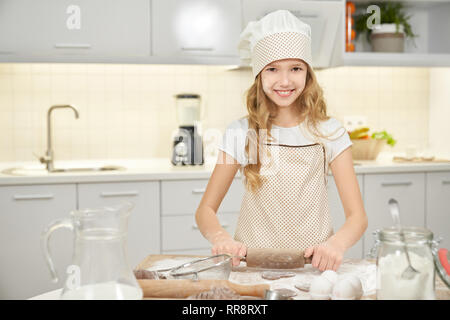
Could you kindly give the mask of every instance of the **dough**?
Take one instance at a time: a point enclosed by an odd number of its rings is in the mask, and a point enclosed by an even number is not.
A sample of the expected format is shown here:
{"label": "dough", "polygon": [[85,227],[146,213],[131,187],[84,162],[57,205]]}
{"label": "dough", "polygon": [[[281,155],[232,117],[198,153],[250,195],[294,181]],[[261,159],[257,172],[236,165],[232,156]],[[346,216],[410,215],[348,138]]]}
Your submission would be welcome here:
{"label": "dough", "polygon": [[270,271],[266,271],[261,274],[261,276],[262,278],[268,280],[277,280],[281,278],[287,278],[292,277],[296,275],[294,272],[282,272]]}
{"label": "dough", "polygon": [[281,288],[273,290],[279,293],[285,298],[290,298],[295,296],[298,294],[293,290],[292,290],[284,288]]}
{"label": "dough", "polygon": [[298,283],[300,284],[296,284],[295,287],[296,288],[301,291],[308,292],[309,292],[310,288],[310,284],[304,283]]}
{"label": "dough", "polygon": [[215,287],[208,291],[201,292],[197,294],[187,297],[187,299],[194,300],[238,300],[240,299],[240,295],[233,290],[230,289],[226,287]]}

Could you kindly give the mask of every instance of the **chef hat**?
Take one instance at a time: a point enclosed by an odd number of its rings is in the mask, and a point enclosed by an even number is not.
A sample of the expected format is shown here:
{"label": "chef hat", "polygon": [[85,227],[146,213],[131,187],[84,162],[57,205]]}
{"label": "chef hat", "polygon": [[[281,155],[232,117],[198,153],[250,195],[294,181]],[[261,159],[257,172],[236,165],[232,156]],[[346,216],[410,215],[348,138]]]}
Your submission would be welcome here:
{"label": "chef hat", "polygon": [[310,65],[312,61],[311,50],[311,30],[309,25],[300,20],[287,10],[278,10],[268,14],[259,20],[249,22],[247,26],[241,33],[238,48],[240,56],[243,62],[252,66],[253,74],[256,77],[263,68],[268,64],[274,61],[283,59],[294,58],[302,59]]}

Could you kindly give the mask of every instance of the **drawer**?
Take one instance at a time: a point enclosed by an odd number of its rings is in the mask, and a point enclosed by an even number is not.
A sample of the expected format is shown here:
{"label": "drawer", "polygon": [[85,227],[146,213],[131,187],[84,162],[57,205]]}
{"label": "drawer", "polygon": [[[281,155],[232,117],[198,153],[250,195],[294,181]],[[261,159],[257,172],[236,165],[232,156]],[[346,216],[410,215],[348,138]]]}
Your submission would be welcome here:
{"label": "drawer", "polygon": [[[168,216],[162,217],[162,251],[164,252],[170,250],[187,250],[207,248],[211,247],[210,243],[203,237],[196,224],[194,215],[186,215],[184,216]],[[237,221],[239,214],[237,213],[223,213],[218,215],[219,220],[225,230],[233,236],[236,228]]]}
{"label": "drawer", "polygon": [[[391,174],[367,174],[364,178],[364,202],[369,222],[368,228],[365,234],[371,236],[374,230],[392,226],[394,223],[391,216],[388,205],[389,199],[393,198],[397,200],[399,204],[401,221],[404,226],[411,226],[424,227],[425,223],[425,173],[395,173]],[[365,245],[367,251],[368,246]]]}
{"label": "drawer", "polygon": [[109,183],[84,183],[78,185],[79,209],[92,208],[97,208],[110,205],[115,205],[119,204],[123,201],[127,201],[134,204],[131,214],[128,221],[128,235],[127,239],[128,249],[128,261],[133,267],[145,258],[148,254],[156,254],[160,252],[160,227],[159,182],[113,182]]}
{"label": "drawer", "polygon": [[[209,180],[207,179],[197,179],[199,180],[162,181],[161,188],[161,195],[162,199],[161,203],[162,215],[172,215],[189,214],[193,215],[197,209],[204,193]],[[234,179],[218,210],[219,213],[228,213],[239,212],[241,203],[245,188],[240,178]]]}

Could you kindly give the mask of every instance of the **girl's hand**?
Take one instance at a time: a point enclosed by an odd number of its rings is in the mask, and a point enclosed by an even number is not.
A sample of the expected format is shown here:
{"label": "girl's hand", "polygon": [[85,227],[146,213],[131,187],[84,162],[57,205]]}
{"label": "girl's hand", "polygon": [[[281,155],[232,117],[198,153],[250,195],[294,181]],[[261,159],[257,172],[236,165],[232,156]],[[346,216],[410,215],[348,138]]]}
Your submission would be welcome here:
{"label": "girl's hand", "polygon": [[228,235],[221,235],[217,237],[212,241],[212,255],[223,254],[228,254],[232,256],[232,266],[236,266],[240,264],[240,258],[246,255],[247,250],[246,246],[242,243],[234,240]]}
{"label": "girl's hand", "polygon": [[318,245],[307,248],[304,255],[306,258],[312,256],[312,266],[319,269],[320,271],[329,270],[337,271],[342,262],[345,249],[338,243],[331,238],[325,242]]}

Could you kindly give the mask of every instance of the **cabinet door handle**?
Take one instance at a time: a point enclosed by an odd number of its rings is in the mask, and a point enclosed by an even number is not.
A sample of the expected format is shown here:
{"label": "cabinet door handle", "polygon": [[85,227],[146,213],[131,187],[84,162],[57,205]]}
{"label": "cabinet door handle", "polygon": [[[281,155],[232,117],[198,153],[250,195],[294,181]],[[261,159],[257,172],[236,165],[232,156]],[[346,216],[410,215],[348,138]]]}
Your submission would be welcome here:
{"label": "cabinet door handle", "polygon": [[206,190],[206,188],[196,188],[198,189],[193,189],[192,192],[194,194],[201,194],[205,192]]}
{"label": "cabinet door handle", "polygon": [[135,196],[139,195],[139,192],[137,191],[125,191],[121,192],[101,192],[100,195],[102,197],[113,197],[130,196]]}
{"label": "cabinet door handle", "polygon": [[67,49],[65,48],[72,49],[90,49],[91,47],[91,45],[86,43],[57,43],[53,45],[55,46],[54,47],[58,49]]}
{"label": "cabinet door handle", "polygon": [[214,48],[210,47],[181,47],[181,50],[184,51],[206,51],[211,52],[209,51],[214,51]]}
{"label": "cabinet door handle", "polygon": [[445,184],[450,184],[450,180],[444,180],[443,179],[442,184],[447,185]]}
{"label": "cabinet door handle", "polygon": [[412,182],[384,182],[380,184],[383,186],[408,186],[412,185]]}
{"label": "cabinet door handle", "polygon": [[15,200],[44,200],[53,199],[54,197],[54,195],[50,193],[51,194],[38,194],[20,195],[14,195],[13,198]]}

